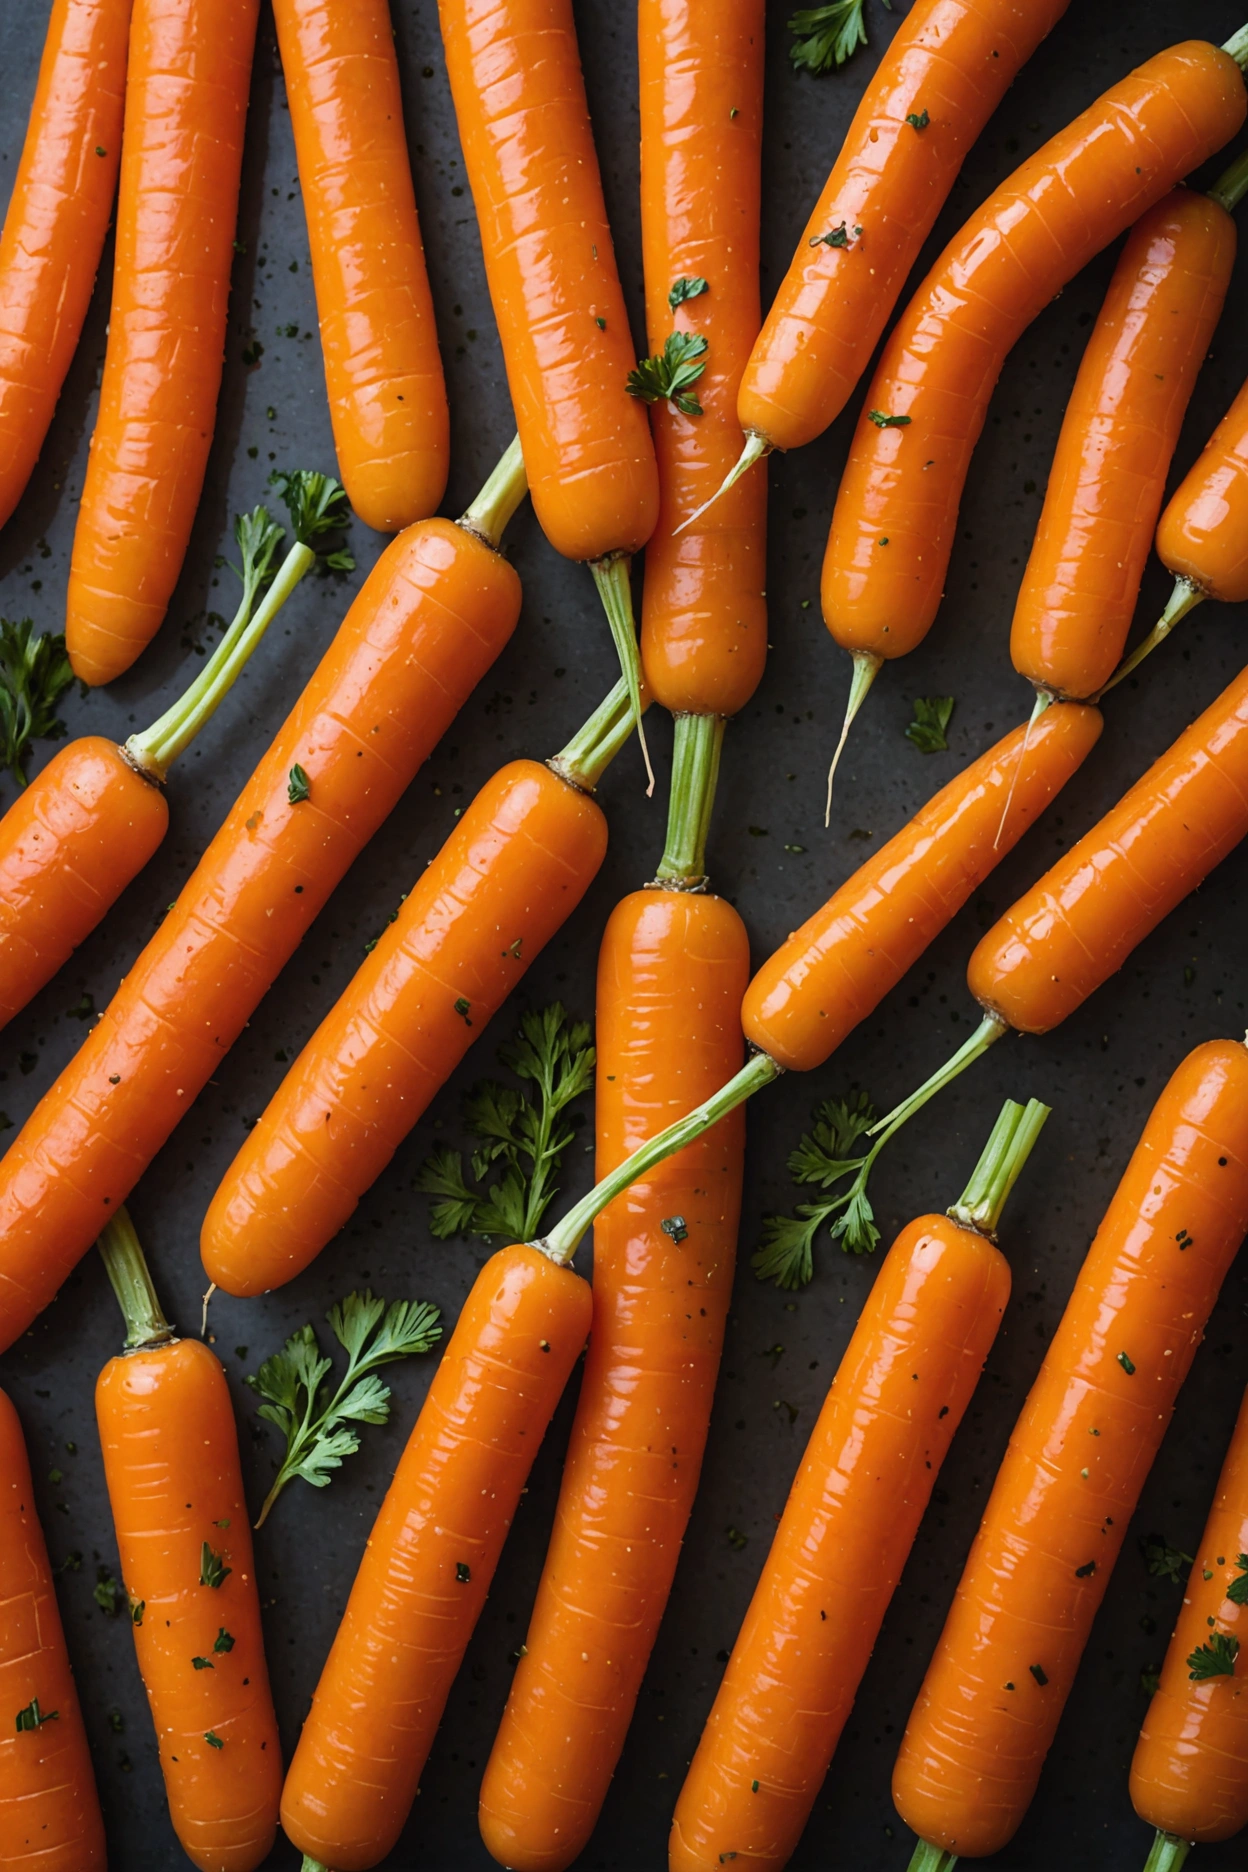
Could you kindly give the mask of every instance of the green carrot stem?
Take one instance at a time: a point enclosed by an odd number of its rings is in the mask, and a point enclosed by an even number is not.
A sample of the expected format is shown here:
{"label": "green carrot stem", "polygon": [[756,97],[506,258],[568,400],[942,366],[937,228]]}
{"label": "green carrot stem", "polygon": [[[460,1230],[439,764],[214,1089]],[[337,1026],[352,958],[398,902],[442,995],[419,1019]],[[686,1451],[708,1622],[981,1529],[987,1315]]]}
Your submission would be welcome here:
{"label": "green carrot stem", "polygon": [[528,482],[518,434],[512,441],[475,499],[460,518],[458,524],[465,529],[481,537],[494,549],[498,548],[504,531],[528,490]]}
{"label": "green carrot stem", "polygon": [[947,1212],[951,1218],[990,1237],[995,1236],[1005,1204],[1052,1109],[1032,1098],[1025,1107],[1012,1100],[1006,1101],[962,1196]]}
{"label": "green carrot stem", "polygon": [[829,826],[835,776],[852,725],[882,665],[883,659],[874,653],[853,652],[853,674],[840,736],[828,771],[825,810],[825,826]]}
{"label": "green carrot stem", "polygon": [[1237,62],[1243,72],[1248,73],[1248,23],[1239,29],[1221,48]]}
{"label": "green carrot stem", "polygon": [[628,558],[619,552],[590,563],[590,570],[602,601],[615,645],[622,675],[627,685],[647,776],[647,798],[653,794],[655,783],[642,721],[643,706],[641,700],[642,681],[639,651],[633,614]]}
{"label": "green carrot stem", "polygon": [[758,1090],[775,1080],[783,1069],[769,1054],[758,1053],[710,1099],[639,1147],[624,1163],[602,1180],[552,1230],[533,1244],[559,1264],[567,1264],[599,1213],[636,1180],[699,1137]]}
{"label": "green carrot stem", "polygon": [[957,1861],[957,1856],[946,1851],[929,1842],[920,1840],[917,1844],[907,1872],[951,1872]]}
{"label": "green carrot stem", "polygon": [[1145,1872],[1179,1872],[1191,1849],[1191,1843],[1158,1828],[1145,1867]]}
{"label": "green carrot stem", "polygon": [[995,1013],[986,1013],[972,1036],[933,1074],[914,1092],[870,1128],[866,1135],[873,1137],[880,1134],[864,1162],[868,1164],[897,1131],[934,1096],[983,1055],[995,1041],[1010,1030],[1008,1023]]}
{"label": "green carrot stem", "polygon": [[305,1853],[302,1861],[301,1872],[330,1872],[330,1869],[310,1855]]}
{"label": "green carrot stem", "polygon": [[546,764],[563,779],[584,791],[592,791],[610,763],[632,734],[634,725],[633,704],[626,679],[621,677],[588,719],[559,753],[549,759]]}
{"label": "green carrot stem", "polygon": [[1248,189],[1248,151],[1244,151],[1230,164],[1208,191],[1210,198],[1221,205],[1228,213],[1232,213]]}
{"label": "green carrot stem", "polygon": [[676,714],[673,761],[665,849],[656,874],[656,882],[693,890],[706,886],[705,851],[717,783],[725,724],[722,716]]}
{"label": "green carrot stem", "polygon": [[126,1322],[126,1350],[161,1343],[174,1337],[174,1330],[163,1313],[132,1221],[124,1205],[119,1207],[106,1225],[97,1243],[110,1281]]}
{"label": "green carrot stem", "polygon": [[133,764],[158,783],[164,782],[170,767],[212,717],[263,638],[270,624],[317,558],[314,549],[297,541],[290,549],[253,615],[256,583],[247,578],[242,602],[228,629],[194,682],[150,728],[127,739],[124,751]]}
{"label": "green carrot stem", "polygon": [[1180,574],[1176,580],[1171,596],[1160,618],[1148,634],[1122,662],[1095,699],[1098,701],[1126,677],[1168,636],[1175,626],[1205,599],[1206,594],[1188,578]]}
{"label": "green carrot stem", "polygon": [[717,502],[755,463],[769,454],[774,446],[757,432],[747,432],[741,456],[712,496],[674,530],[673,537],[690,527]]}

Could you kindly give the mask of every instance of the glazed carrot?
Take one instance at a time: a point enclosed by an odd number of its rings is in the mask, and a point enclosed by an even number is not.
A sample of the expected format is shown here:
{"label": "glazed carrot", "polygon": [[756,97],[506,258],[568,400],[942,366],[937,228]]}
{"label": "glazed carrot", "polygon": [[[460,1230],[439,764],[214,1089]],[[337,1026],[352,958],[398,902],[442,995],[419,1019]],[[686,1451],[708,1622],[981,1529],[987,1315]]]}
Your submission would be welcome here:
{"label": "glazed carrot", "polygon": [[190,688],[150,727],[121,746],[97,735],[78,739],[59,751],[0,820],[0,1027],[56,974],[154,853],[168,828],[168,809],[163,790],[170,767],[216,711],[284,602],[318,555],[308,541],[343,524],[342,489],[322,475],[287,476],[286,496],[297,538],[274,575],[272,560],[284,530],[273,524],[263,506],[237,520],[234,533],[241,553],[244,594],[235,618]]}
{"label": "glazed carrot", "polygon": [[188,1857],[205,1872],[252,1872],[268,1855],[275,1837],[282,1776],[280,1747],[264,1652],[258,1591],[234,1419],[224,1369],[205,1343],[179,1337],[164,1317],[129,1215],[121,1206],[100,1237],[99,1248],[127,1325],[126,1350],[103,1368],[96,1385],[96,1411],[107,1484],[140,1671],[151,1710],[173,1828]]}
{"label": "glazed carrot", "polygon": [[1003,1206],[1049,1113],[1034,1100],[1027,1108],[1007,1102],[963,1197],[945,1214],[924,1215],[903,1230],[884,1259],[817,1420],[676,1807],[669,1844],[670,1872],[711,1872],[733,1859],[778,1872],[794,1851],[818,1794],[937,1478],[996,1336],[1010,1291],[1010,1266],[994,1244]]}
{"label": "glazed carrot", "polygon": [[606,856],[607,824],[591,790],[631,731],[631,706],[623,680],[570,745],[547,765],[524,759],[507,764],[482,788],[285,1076],[218,1187],[202,1226],[201,1253],[211,1281],[235,1295],[257,1295],[292,1278],[333,1238],[531,963],[580,902]]}
{"label": "glazed carrot", "polygon": [[911,1872],[935,1872],[957,1858],[995,1853],[1011,1839],[1026,1812],[1134,1509],[1228,1267],[1248,1226],[1248,1052],[1238,1043],[1217,1040],[1196,1048],[1176,1070],[1156,1105],[1101,1225],[1013,1435],[902,1744],[892,1783],[898,1812],[920,1837]]}
{"label": "glazed carrot", "polygon": [[1248,58],[1248,31],[1232,40],[1230,52],[1193,40],[1157,55],[1112,88],[1030,158],[992,194],[940,256],[893,329],[868,391],[838,493],[824,561],[821,592],[824,619],[833,638],[853,656],[854,672],[837,762],[849,727],[883,661],[904,655],[922,640],[940,604],[965,475],[1004,356],[1026,327],[1088,260],[1238,131],[1248,113],[1248,96],[1236,57]]}
{"label": "glazed carrot", "polygon": [[19,1420],[10,1399],[0,1391],[0,1551],[4,1553],[5,1583],[0,1619],[0,1872],[105,1872],[105,1839],[85,1730],[64,1638],[44,1536],[36,1515],[30,1467]]}
{"label": "glazed carrot", "polygon": [[1208,1517],[1184,1591],[1183,1602],[1131,1764],[1130,1793],[1137,1814],[1158,1830],[1149,1864],[1152,1872],[1179,1872],[1192,1843],[1215,1843],[1231,1837],[1248,1823],[1248,1655],[1243,1655],[1248,1569],[1248,1396],[1242,1404]]}
{"label": "glazed carrot", "polygon": [[749,701],[761,677],[766,653],[766,477],[756,477],[722,501],[700,525],[677,532],[722,481],[740,446],[735,397],[760,320],[758,284],[763,68],[763,0],[735,0],[708,13],[688,0],[642,0],[638,13],[641,127],[641,217],[648,340],[652,352],[660,352],[672,330],[695,331],[707,341],[706,363],[695,392],[701,415],[684,414],[670,399],[654,402],[651,415],[660,489],[659,520],[646,550],[641,647],[651,695],[673,712],[733,716]]}
{"label": "glazed carrot", "polygon": [[446,487],[449,450],[449,415],[405,135],[396,54],[388,0],[356,0],[347,8],[322,0],[277,0],[274,11],[307,223],[332,426],[340,473],[353,507],[368,526],[394,532],[435,512]]}
{"label": "glazed carrot", "polygon": [[183,563],[211,446],[222,367],[245,121],[259,0],[135,0],[129,51],[112,304],[98,415],[75,530],[66,611],[66,645],[77,676],[94,685],[110,681],[130,665],[158,630]]}
{"label": "glazed carrot", "polygon": [[523,468],[514,444],[460,525],[433,518],[405,532],[383,553],[301,696],[160,927],[78,1052],[32,1114],[0,1164],[0,1346],[11,1344],[53,1294],[188,1109],[359,851],[384,819],[514,629],[520,606],[519,580],[493,546],[524,491]]}
{"label": "glazed carrot", "polygon": [[454,106],[479,229],[483,257],[535,511],[549,542],[565,557],[589,563],[603,600],[640,729],[637,651],[628,578],[628,557],[646,543],[657,521],[659,497],[654,451],[645,411],[625,388],[635,357],[606,213],[579,58],[571,0],[439,0],[439,15]]}
{"label": "glazed carrot", "polygon": [[111,213],[120,159],[126,56],[132,0],[54,0],[30,118],[0,241],[0,525],[8,520],[21,497],[41,449],[85,319]]}

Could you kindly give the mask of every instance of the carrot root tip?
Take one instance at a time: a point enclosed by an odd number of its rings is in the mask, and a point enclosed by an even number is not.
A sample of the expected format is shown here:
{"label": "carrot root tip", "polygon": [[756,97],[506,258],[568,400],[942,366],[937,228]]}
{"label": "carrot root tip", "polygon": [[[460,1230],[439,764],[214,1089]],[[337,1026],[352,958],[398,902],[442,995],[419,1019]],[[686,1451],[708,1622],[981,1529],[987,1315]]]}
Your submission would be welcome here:
{"label": "carrot root tip", "polygon": [[1196,606],[1203,602],[1206,594],[1188,578],[1180,575],[1176,580],[1171,596],[1161,616],[1148,634],[1120,664],[1094,700],[1099,701],[1138,667],[1144,660]]}
{"label": "carrot root tip", "polygon": [[676,537],[695,523],[758,461],[770,453],[773,445],[759,433],[753,432],[748,434],[740,457],[711,497],[699,507],[673,530],[672,537]]}
{"label": "carrot root tip", "polygon": [[883,659],[871,652],[853,652],[853,674],[840,736],[828,771],[825,807],[825,828],[829,826],[835,777],[850,729],[882,665]]}

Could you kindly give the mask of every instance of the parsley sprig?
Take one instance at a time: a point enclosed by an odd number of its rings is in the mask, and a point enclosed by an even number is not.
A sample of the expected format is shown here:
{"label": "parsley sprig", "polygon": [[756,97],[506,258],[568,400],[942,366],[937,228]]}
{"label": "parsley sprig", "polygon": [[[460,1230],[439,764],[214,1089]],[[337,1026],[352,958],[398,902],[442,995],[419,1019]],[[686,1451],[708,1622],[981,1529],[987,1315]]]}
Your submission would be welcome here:
{"label": "parsley sprig", "polygon": [[381,1365],[429,1351],[440,1338],[439,1309],[425,1302],[398,1301],[388,1304],[366,1289],[331,1307],[327,1316],[333,1334],[348,1354],[346,1370],[334,1390],[326,1382],[334,1361],[322,1353],[312,1324],[306,1324],[245,1381],[266,1399],[258,1414],[276,1426],[286,1438],[286,1453],[255,1525],[262,1525],[283,1488],[297,1475],[318,1489],[327,1486],[345,1458],[359,1450],[358,1424],[387,1422],[391,1390],[375,1374]]}
{"label": "parsley sprig", "polygon": [[1154,1533],[1140,1538],[1140,1550],[1149,1574],[1154,1577],[1167,1580],[1175,1584],[1182,1584],[1182,1570],[1194,1564],[1192,1556],[1170,1547],[1162,1535]]}
{"label": "parsley sprig", "polygon": [[440,1239],[473,1234],[516,1241],[533,1240],[554,1196],[563,1154],[574,1138],[577,1120],[563,1117],[568,1107],[591,1087],[596,1057],[587,1023],[571,1022],[558,1001],[540,1012],[525,1012],[515,1041],[498,1049],[499,1061],[533,1092],[488,1081],[475,1086],[462,1103],[465,1125],[479,1140],[469,1159],[474,1188],[466,1181],[461,1153],[445,1148],[436,1149],[417,1173],[413,1187],[436,1198],[430,1213],[431,1232]]}
{"label": "parsley sprig", "polygon": [[57,700],[73,681],[73,672],[66,653],[64,635],[35,634],[33,621],[27,618],[14,622],[0,617],[0,759],[22,788],[28,783],[23,763],[29,743],[35,738],[60,739],[68,732],[55,713]]}
{"label": "parsley sprig", "polygon": [[914,718],[905,730],[906,737],[925,754],[948,750],[947,730],[955,707],[955,699],[951,695],[914,698]]}
{"label": "parsley sprig", "polygon": [[701,334],[675,330],[668,336],[661,355],[640,360],[626,380],[626,389],[629,394],[648,403],[667,401],[685,415],[699,416],[704,413],[691,389],[704,373],[705,363],[701,362],[708,348],[708,340]]}
{"label": "parsley sprig", "polygon": [[336,479],[318,471],[303,470],[292,472],[276,470],[269,475],[269,484],[278,489],[288,511],[294,536],[303,545],[317,550],[319,567],[324,570],[347,572],[355,568],[355,560],[349,552],[341,548],[326,551],[316,544],[328,535],[342,531],[350,525],[351,513],[344,489]]}
{"label": "parsley sprig", "polygon": [[1218,1676],[1233,1676],[1240,1647],[1238,1638],[1232,1634],[1213,1632],[1208,1640],[1193,1651],[1186,1660],[1191,1681],[1205,1681]]}
{"label": "parsley sprig", "polygon": [[764,1218],[762,1242],[751,1263],[758,1277],[790,1290],[806,1285],[813,1276],[813,1246],[821,1228],[829,1223],[832,1239],[840,1239],[846,1253],[872,1252],[880,1237],[866,1189],[866,1179],[875,1151],[854,1155],[854,1146],[876,1120],[876,1111],[864,1092],[855,1097],[825,1101],[812,1112],[812,1127],[788,1158],[788,1169],[796,1182],[827,1190],[847,1177],[854,1178],[848,1189],[822,1202],[799,1204],[794,1216],[771,1215]]}
{"label": "parsley sprig", "polygon": [[[865,0],[832,0],[832,4],[796,10],[788,22],[788,31],[795,36],[795,42],[789,49],[789,57],[795,69],[819,76],[843,65],[859,47],[868,43],[863,14]],[[882,0],[887,10],[891,10],[890,0]]]}
{"label": "parsley sprig", "polygon": [[1248,1554],[1241,1553],[1237,1556],[1236,1565],[1241,1576],[1227,1584],[1226,1598],[1238,1606],[1248,1605]]}

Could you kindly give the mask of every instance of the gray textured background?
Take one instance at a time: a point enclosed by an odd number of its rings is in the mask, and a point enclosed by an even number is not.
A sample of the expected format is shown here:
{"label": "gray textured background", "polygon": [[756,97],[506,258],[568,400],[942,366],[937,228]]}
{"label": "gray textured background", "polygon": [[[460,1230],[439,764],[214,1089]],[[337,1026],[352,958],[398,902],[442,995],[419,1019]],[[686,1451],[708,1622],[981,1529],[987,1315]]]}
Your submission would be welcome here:
{"label": "gray textured background", "polygon": [[[1198,1040],[1243,1030],[1242,919],[1248,856],[1241,848],[1064,1030],[1001,1047],[916,1121],[883,1161],[874,1187],[884,1233],[956,1196],[1003,1097],[1042,1096],[1055,1110],[1006,1223],[1016,1295],[908,1566],[794,1871],[837,1864],[903,1872],[910,1846],[888,1798],[892,1758],[1001,1451],[1108,1196],[1166,1076]],[[819,624],[818,574],[830,504],[857,406],[806,451],[771,460],[771,659],[758,696],[729,734],[710,858],[717,884],[745,914],[758,960],[855,867],[867,834],[875,844],[1030,706],[1008,659],[1008,621],[1068,390],[1115,257],[1109,252],[1064,291],[1009,358],[970,477],[946,601],[925,646],[879,681],[844,764],[833,831],[821,828],[822,777],[844,699],[848,664]],[[275,1052],[298,1048],[352,973],[365,940],[447,834],[454,811],[505,758],[554,752],[610,684],[614,658],[585,573],[556,558],[525,507],[507,537],[527,595],[517,636],[330,904],[229,1059],[138,1188],[131,1205],[172,1318],[198,1320],[198,1225],[211,1190],[281,1075]],[[659,1868],[671,1807],[811,1423],[874,1271],[823,1247],[813,1285],[793,1299],[740,1274],[703,1481],[667,1617],[587,1868]],[[224,389],[205,498],[171,615],[153,647],[121,682],[64,707],[71,729],[127,735],[181,690],[233,595],[214,570],[234,513],[261,498],[270,465],[333,467],[288,112],[267,8],[255,68]],[[1149,1843],[1127,1800],[1126,1770],[1145,1705],[1138,1674],[1163,1656],[1178,1589],[1146,1577],[1135,1536],[1155,1528],[1190,1551],[1202,1525],[1244,1380],[1248,1273],[1233,1269],[1126,1545],[1030,1816],[996,1867],[1138,1868]],[[1103,740],[1053,811],[890,999],[818,1075],[783,1080],[752,1107],[742,1242],[744,1264],[763,1213],[794,1201],[784,1160],[816,1099],[861,1084],[886,1108],[970,1031],[963,967],[978,930],[1094,819],[1239,669],[1245,615],[1208,604],[1137,682],[1112,697]],[[93,1255],[0,1372],[23,1417],[53,1562],[80,1551],[61,1596],[118,1867],[144,1872],[179,1864],[128,1628],[93,1605],[96,1566],[117,1569],[92,1407],[93,1379],[121,1339],[115,1303]],[[0,1106],[19,1123],[84,1034],[69,1012],[87,990],[101,1007],[223,816],[384,542],[356,525],[353,578],[306,582],[169,788],[174,827],[159,855],[69,967],[3,1036]],[[235,1397],[250,1495],[258,1504],[270,1479],[277,1435],[258,1423],[244,1373],[352,1285],[436,1301],[453,1320],[481,1257],[476,1247],[433,1242],[410,1177],[513,1021],[508,1010],[408,1142],[346,1232],[300,1280],[262,1301],[215,1300],[212,1323]],[[454,449],[448,515],[461,511],[513,430],[430,0],[397,0],[396,22],[415,175],[451,397]],[[323,1494],[293,1484],[258,1540],[270,1665],[287,1748],[293,1744],[378,1501],[431,1374],[428,1360],[394,1369],[395,1414]],[[428,1766],[414,1818],[389,1867],[488,1868],[475,1823],[477,1788],[541,1564],[571,1400],[550,1434]],[[1235,0],[1100,7],[1076,0],[974,149],[919,269],[1008,170],[1129,67],[1187,31],[1223,41],[1241,21]],[[76,362],[29,493],[0,539],[0,611],[59,630],[72,531],[104,348],[111,248]],[[896,15],[867,0],[872,46],[836,77],[799,79],[785,61],[787,3],[771,8],[765,161],[764,298],[768,299]],[[631,748],[601,787],[614,843],[589,898],[525,979],[523,1001],[591,1015],[597,937],[612,903],[651,874],[661,846],[663,786],[648,805]],[[641,333],[633,9],[577,0],[582,47],[625,288]],[[11,175],[32,95],[47,6],[8,0],[0,10],[0,151]],[[1248,282],[1242,262],[1178,452],[1185,470],[1248,370]],[[913,696],[956,694],[950,753],[924,758],[903,738]],[[1243,1865],[1243,1840],[1198,1852],[1205,1872]],[[1156,614],[1169,583],[1155,562],[1146,576],[1141,619]],[[665,764],[671,730],[653,720],[650,743]],[[580,1154],[565,1187],[589,1180]],[[269,1864],[297,1863],[283,1842]]]}

